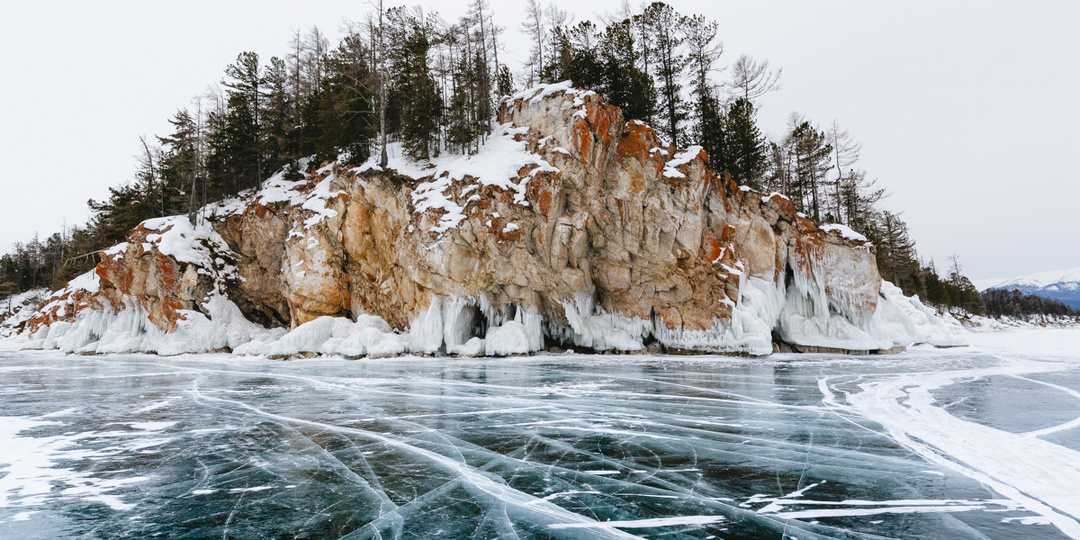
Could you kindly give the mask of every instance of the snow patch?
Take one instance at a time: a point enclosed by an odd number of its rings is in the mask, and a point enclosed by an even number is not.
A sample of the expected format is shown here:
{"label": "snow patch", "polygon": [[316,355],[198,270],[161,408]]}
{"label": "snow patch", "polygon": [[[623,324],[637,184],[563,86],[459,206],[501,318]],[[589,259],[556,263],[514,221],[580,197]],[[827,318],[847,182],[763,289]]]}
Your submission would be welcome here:
{"label": "snow patch", "polygon": [[836,232],[844,239],[862,242],[866,242],[867,238],[863,235],[856,232],[845,225],[841,224],[824,224],[817,227],[826,233],[831,232]]}
{"label": "snow patch", "polygon": [[[441,211],[439,222],[431,231],[439,235],[458,226],[466,219],[465,210],[470,204],[479,200],[479,196],[465,196],[480,187],[491,186],[513,193],[513,203],[522,206],[530,206],[526,197],[528,181],[540,172],[557,173],[562,172],[540,156],[528,151],[526,142],[514,140],[514,135],[524,128],[515,128],[509,124],[503,124],[496,129],[482,146],[479,153],[472,155],[445,155],[420,164],[401,158],[390,159],[388,167],[395,169],[401,174],[417,179],[429,178],[414,189],[411,196],[415,212],[419,214],[432,210]],[[460,188],[456,197],[453,193],[454,184],[463,182],[468,178],[475,178],[475,184],[471,183]],[[374,161],[370,161],[361,166],[360,171],[375,168]],[[519,178],[520,171],[527,167],[534,167],[524,178]]]}
{"label": "snow patch", "polygon": [[511,101],[515,101],[519,99],[529,99],[529,104],[535,104],[547,97],[558,93],[573,90],[573,86],[572,81],[567,80],[562,82],[547,84],[541,84],[517,93],[510,97]]}
{"label": "snow patch", "polygon": [[663,171],[663,175],[669,178],[685,178],[684,174],[676,169],[677,167],[685,165],[691,162],[698,157],[703,150],[701,146],[690,146],[685,152],[676,153],[671,160],[666,163]]}

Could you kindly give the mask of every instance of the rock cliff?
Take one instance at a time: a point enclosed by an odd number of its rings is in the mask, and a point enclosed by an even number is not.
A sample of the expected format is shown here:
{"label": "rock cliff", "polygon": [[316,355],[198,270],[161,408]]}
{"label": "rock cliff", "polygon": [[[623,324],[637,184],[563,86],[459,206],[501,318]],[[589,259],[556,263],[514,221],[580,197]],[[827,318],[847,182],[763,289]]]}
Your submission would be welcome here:
{"label": "rock cliff", "polygon": [[31,345],[83,352],[216,350],[277,355],[317,352],[353,355],[402,353],[515,354],[557,347],[598,350],[639,350],[653,344],[669,349],[768,355],[776,344],[870,351],[927,341],[950,342],[948,326],[915,300],[907,299],[878,275],[872,245],[842,226],[821,226],[796,213],[793,203],[780,194],[763,195],[712,172],[701,148],[682,150],[663,144],[650,127],[603,103],[598,95],[561,84],[537,87],[502,103],[497,127],[476,156],[450,156],[419,164],[396,158],[388,168],[326,165],[297,182],[274,176],[259,191],[203,209],[196,227],[182,217],[145,221],[125,243],[104,252],[97,268],[54,296],[27,325]]}

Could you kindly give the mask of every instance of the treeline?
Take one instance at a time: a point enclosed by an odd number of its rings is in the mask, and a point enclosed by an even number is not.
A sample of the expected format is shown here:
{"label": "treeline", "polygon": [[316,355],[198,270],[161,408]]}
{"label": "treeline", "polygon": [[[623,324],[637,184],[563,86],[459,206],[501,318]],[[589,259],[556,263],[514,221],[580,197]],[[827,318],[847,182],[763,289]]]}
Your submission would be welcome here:
{"label": "treeline", "polygon": [[[590,20],[568,25],[566,12],[528,0],[521,31],[531,39],[531,52],[523,74],[526,84],[569,79],[577,86],[596,90],[609,102],[622,108],[626,117],[646,120],[667,142],[682,147],[694,144],[702,146],[709,156],[710,167],[760,191],[785,193],[802,213],[818,221],[844,224],[869,238],[876,246],[880,274],[911,294],[941,308],[981,313],[980,297],[970,281],[960,273],[958,262],[946,278],[940,277],[933,265],[921,262],[901,215],[881,208],[878,204],[888,195],[860,166],[860,144],[835,121],[824,129],[798,113],[792,113],[783,134],[773,140],[764,135],[757,124],[758,101],[779,87],[781,72],[743,54],[721,71],[723,46],[717,35],[717,24],[702,17],[677,13],[671,6],[656,1],[637,14],[629,11],[607,16],[603,27]],[[729,75],[722,81],[715,76],[722,71]]]}
{"label": "treeline", "polygon": [[420,7],[383,9],[381,2],[363,20],[348,22],[344,37],[334,46],[317,27],[291,35],[285,54],[264,60],[252,52],[243,52],[225,69],[222,83],[171,115],[171,133],[142,140],[135,180],[112,189],[105,200],[88,202],[93,215],[88,224],[16,246],[0,259],[0,283],[15,291],[44,286],[56,288],[96,264],[96,251],[120,242],[138,223],[148,218],[186,213],[194,222],[199,207],[254,187],[277,170],[299,179],[309,166],[336,159],[356,165],[373,157],[385,166],[388,142],[397,142],[410,157],[423,160],[444,153],[476,153],[488,135],[499,98],[538,83],[571,80],[577,86],[595,90],[630,117],[647,121],[670,143],[682,147],[697,144],[707,150],[712,168],[758,190],[788,194],[800,211],[817,220],[845,224],[875,242],[882,276],[935,305],[980,312],[978,294],[963,275],[940,278],[931,265],[922,265],[899,215],[878,207],[886,193],[859,165],[860,145],[835,122],[825,129],[794,112],[780,137],[768,139],[757,126],[758,101],[779,87],[781,72],[745,55],[725,66],[716,23],[697,15],[686,15],[661,2],[604,16],[603,22],[575,21],[554,5],[527,0],[520,32],[530,49],[528,60],[516,71],[505,63],[504,29],[495,25],[487,0],[471,0],[468,14],[451,23]]}
{"label": "treeline", "polygon": [[186,213],[194,223],[197,208],[258,186],[268,175],[285,169],[290,177],[301,178],[308,166],[335,159],[359,165],[376,152],[382,166],[387,163],[386,143],[398,142],[413,159],[425,159],[443,152],[475,153],[490,132],[497,96],[514,92],[510,67],[500,63],[501,33],[485,0],[473,0],[470,12],[452,24],[418,7],[382,9],[381,5],[361,21],[350,21],[346,35],[334,47],[317,27],[291,35],[286,54],[264,61],[255,52],[242,52],[224,71],[224,79],[205,95],[195,96],[191,106],[178,109],[169,119],[172,133],[141,139],[135,180],[110,189],[107,199],[88,202],[92,216],[88,223],[56,233],[45,240],[17,244],[0,259],[0,290],[21,291],[36,287],[58,287],[97,264],[96,252],[122,241],[143,219]]}
{"label": "treeline", "polygon": [[1016,289],[1008,290],[989,289],[981,294],[981,299],[985,308],[986,315],[996,318],[1005,317],[1024,320],[1030,322],[1050,322],[1055,319],[1070,318],[1080,321],[1080,312],[1053,298],[1025,294]]}

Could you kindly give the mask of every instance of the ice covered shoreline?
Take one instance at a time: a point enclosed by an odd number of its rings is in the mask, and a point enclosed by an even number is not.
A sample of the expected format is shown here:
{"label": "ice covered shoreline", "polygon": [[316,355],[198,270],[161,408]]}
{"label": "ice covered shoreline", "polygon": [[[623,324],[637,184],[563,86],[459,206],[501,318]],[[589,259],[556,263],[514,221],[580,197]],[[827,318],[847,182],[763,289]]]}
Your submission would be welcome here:
{"label": "ice covered shoreline", "polygon": [[[210,314],[185,310],[171,333],[158,330],[142,307],[132,301],[116,314],[108,305],[102,310],[84,310],[71,322],[58,321],[30,335],[18,335],[7,339],[28,349],[53,349],[68,353],[93,354],[148,352],[164,355],[226,351],[239,355],[258,355],[280,358],[314,354],[353,357],[382,357],[409,354],[434,354],[468,356],[504,356],[536,353],[547,350],[550,334],[541,315],[526,309],[517,309],[510,315],[480,304],[479,313],[488,329],[485,337],[470,337],[475,319],[461,319],[475,305],[468,301],[436,302],[412,324],[408,332],[395,332],[385,320],[373,315],[359,315],[357,319],[323,316],[289,330],[264,328],[247,320],[232,302],[218,293],[206,304]],[[567,347],[578,346],[586,350],[629,352],[646,350],[649,337],[703,354],[730,353],[766,356],[774,352],[773,340],[777,332],[786,341],[809,347],[871,352],[925,343],[937,346],[964,345],[959,324],[942,318],[915,299],[906,297],[888,282],[882,284],[882,299],[873,315],[859,327],[829,312],[815,311],[791,300],[803,298],[806,293],[789,294],[759,280],[742,289],[748,294],[734,309],[731,324],[716,321],[716,329],[709,332],[681,332],[664,340],[664,333],[672,333],[661,323],[596,312],[591,304],[566,305],[566,312],[572,331],[561,344]],[[93,274],[73,283],[92,289]]]}

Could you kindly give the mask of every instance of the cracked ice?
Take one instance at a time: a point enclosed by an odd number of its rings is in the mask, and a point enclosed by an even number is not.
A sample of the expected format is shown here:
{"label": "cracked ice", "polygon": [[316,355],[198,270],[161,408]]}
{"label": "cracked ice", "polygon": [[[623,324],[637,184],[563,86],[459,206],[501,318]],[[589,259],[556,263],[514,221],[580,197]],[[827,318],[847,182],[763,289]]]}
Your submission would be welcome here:
{"label": "cracked ice", "polygon": [[919,348],[894,357],[776,356],[765,358],[546,355],[524,358],[407,358],[372,360],[313,359],[287,362],[213,355],[162,358],[146,355],[64,356],[51,352],[0,351],[0,537],[234,537],[461,538],[1080,538],[1080,378],[1075,348],[1080,331],[1042,331],[1036,335],[974,337],[976,348],[941,350]]}

